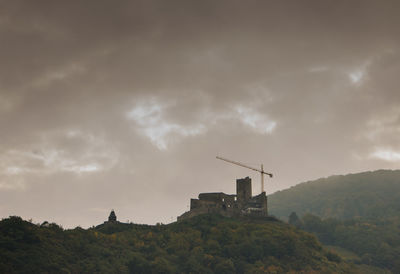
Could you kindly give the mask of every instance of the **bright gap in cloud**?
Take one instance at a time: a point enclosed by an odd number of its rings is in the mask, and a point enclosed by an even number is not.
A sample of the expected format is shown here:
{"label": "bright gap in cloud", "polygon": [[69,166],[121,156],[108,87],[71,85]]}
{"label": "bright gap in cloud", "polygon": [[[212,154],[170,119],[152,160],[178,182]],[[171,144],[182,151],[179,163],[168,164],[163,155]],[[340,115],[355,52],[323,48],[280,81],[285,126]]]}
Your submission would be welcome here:
{"label": "bright gap in cloud", "polygon": [[250,127],[256,131],[263,134],[270,134],[276,127],[277,123],[274,121],[269,120],[266,116],[254,111],[250,108],[245,107],[241,106],[237,106],[236,110],[242,123]]}
{"label": "bright gap in cloud", "polygon": [[162,122],[152,127],[148,127],[144,129],[145,134],[160,150],[164,150],[168,148],[168,135],[173,134],[177,134],[184,137],[193,136],[197,135],[203,132],[205,128],[201,125],[196,127],[184,127],[177,124],[173,124]]}
{"label": "bright gap in cloud", "polygon": [[198,135],[202,133],[207,129],[201,124],[186,126],[171,122],[165,120],[163,116],[166,106],[158,103],[151,99],[150,101],[139,104],[127,113],[127,118],[136,122],[139,127],[139,129],[159,150],[166,150],[171,141],[171,136],[185,137]]}
{"label": "bright gap in cloud", "polygon": [[350,80],[353,84],[357,84],[361,81],[364,76],[364,71],[360,70],[359,70],[352,72],[348,74]]}
{"label": "bright gap in cloud", "polygon": [[377,150],[370,155],[371,158],[374,158],[392,162],[400,161],[400,152],[398,152],[390,150]]}
{"label": "bright gap in cloud", "polygon": [[88,164],[90,165],[79,166],[65,167],[64,170],[69,171],[71,171],[77,173],[95,172],[100,170],[102,168],[96,164]]}
{"label": "bright gap in cloud", "polygon": [[161,118],[162,106],[153,102],[153,103],[144,104],[142,105],[138,105],[134,108],[127,114],[128,118],[135,120],[139,125],[144,126],[147,124],[153,124],[158,123]]}
{"label": "bright gap in cloud", "polygon": [[373,60],[369,59],[362,64],[355,68],[354,70],[346,72],[351,83],[355,85],[359,85],[364,79],[368,72],[368,67],[371,65],[372,61]]}
{"label": "bright gap in cloud", "polygon": [[[101,138],[75,130],[60,131],[56,134],[47,134],[43,142],[35,144],[33,148],[25,148],[25,150],[10,150],[0,155],[0,175],[13,176],[17,176],[29,173],[35,174],[46,175],[53,174],[59,172],[70,172],[80,174],[98,172],[113,167],[118,161],[118,153],[107,143]],[[64,139],[65,137],[70,138],[77,138],[73,141],[77,144],[81,142],[77,148],[73,149],[59,149],[51,144],[52,140]]]}
{"label": "bright gap in cloud", "polygon": [[[96,172],[104,169],[99,164],[93,163],[85,164],[86,161],[78,159],[73,159],[66,157],[62,151],[54,150],[45,150],[47,151],[33,152],[12,151],[8,154],[11,159],[10,164],[4,163],[5,168],[3,173],[7,175],[18,175],[28,173],[37,173],[48,174],[60,171],[64,171],[77,173]],[[13,162],[23,162],[24,166],[9,165]],[[38,160],[40,164],[34,163]]]}

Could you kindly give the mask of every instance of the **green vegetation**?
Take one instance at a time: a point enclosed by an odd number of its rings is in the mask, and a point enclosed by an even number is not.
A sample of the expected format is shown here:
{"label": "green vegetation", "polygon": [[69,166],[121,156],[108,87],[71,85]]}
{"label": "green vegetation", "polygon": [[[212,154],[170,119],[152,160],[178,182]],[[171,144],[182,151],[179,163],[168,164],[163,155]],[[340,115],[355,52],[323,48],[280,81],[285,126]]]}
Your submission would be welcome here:
{"label": "green vegetation", "polygon": [[292,212],[296,212],[300,216],[309,213],[324,218],[350,219],[359,217],[366,218],[383,219],[400,216],[400,170],[379,170],[372,172],[365,172],[356,174],[333,176],[299,184],[286,190],[276,192],[268,197],[269,209],[270,214],[284,219],[288,217]]}
{"label": "green vegetation", "polygon": [[[368,172],[343,176],[335,176],[301,184],[286,190],[278,192],[269,197],[270,212],[283,219],[288,218],[289,223],[296,227],[315,234],[323,244],[336,247],[336,252],[347,260],[363,266],[370,266],[379,267],[380,271],[388,269],[395,273],[400,273],[400,171],[379,170],[374,172]],[[356,256],[346,256],[352,253]],[[376,268],[373,272],[377,273]]]}
{"label": "green vegetation", "polygon": [[[110,222],[86,230],[81,228],[65,230],[56,224],[44,223],[37,226],[18,217],[11,217],[0,221],[0,273],[291,273],[357,273],[400,273],[400,171],[381,170],[343,176],[336,176],[305,183],[269,196],[270,213],[289,221],[289,225],[272,218],[265,220],[234,219],[213,215],[198,216],[178,223],[152,226]],[[316,237],[306,232],[314,233],[327,248],[323,248]]]}
{"label": "green vegetation", "polygon": [[153,226],[132,224],[108,223],[87,230],[79,228],[71,230],[64,230],[56,224],[45,223],[41,225],[32,224],[17,217],[11,217],[0,222],[0,273],[291,273],[305,271],[302,273],[345,273],[354,272],[353,268],[341,260],[339,256],[322,248],[314,236],[277,220],[268,221],[224,218],[220,216],[204,215],[177,223]]}
{"label": "green vegetation", "polygon": [[[338,246],[344,248],[351,255],[349,251],[358,256],[342,256],[357,264],[361,264],[370,265],[385,269],[389,269],[395,273],[400,273],[400,219],[396,218],[384,221],[360,219],[345,220],[329,219],[322,220],[318,217],[307,213],[301,220],[300,228],[313,233],[317,236],[322,243],[332,246]],[[339,252],[335,251],[341,255],[345,252]]]}

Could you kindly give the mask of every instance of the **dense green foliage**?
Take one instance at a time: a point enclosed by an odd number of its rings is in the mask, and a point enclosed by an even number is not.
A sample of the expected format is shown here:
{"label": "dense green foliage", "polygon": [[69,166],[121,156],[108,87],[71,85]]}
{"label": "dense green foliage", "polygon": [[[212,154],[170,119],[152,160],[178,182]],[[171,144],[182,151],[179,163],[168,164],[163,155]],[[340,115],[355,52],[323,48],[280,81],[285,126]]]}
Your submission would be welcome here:
{"label": "dense green foliage", "polygon": [[269,196],[269,209],[271,213],[283,219],[287,218],[290,224],[315,234],[323,244],[337,246],[353,252],[358,256],[353,261],[358,264],[366,264],[388,269],[396,273],[400,273],[400,171],[380,170],[372,172],[367,172],[342,176],[334,176],[300,184],[287,190],[281,191]]}
{"label": "dense green foliage", "polygon": [[114,223],[108,223],[86,230],[79,228],[71,230],[64,230],[55,224],[36,225],[25,221],[18,217],[11,217],[0,222],[0,273],[236,273],[282,273],[304,271],[308,273],[326,273],[349,272],[351,268],[336,255],[323,249],[314,236],[279,221],[258,221],[230,219],[211,215],[203,215],[181,222],[168,225],[158,225],[154,226]]}
{"label": "dense green foliage", "polygon": [[355,174],[334,176],[300,184],[285,190],[274,193],[268,197],[270,213],[280,218],[287,218],[291,212],[295,212],[300,216],[309,213],[324,218],[351,219],[356,217],[371,218],[388,218],[400,216],[400,170],[380,170],[372,172],[366,172]]}
{"label": "dense green foliage", "polygon": [[315,233],[323,244],[339,246],[351,251],[360,256],[352,261],[359,264],[373,265],[381,268],[385,268],[389,269],[395,273],[400,273],[400,219],[398,218],[384,220],[372,220],[358,219],[346,220],[328,219],[322,220],[318,217],[313,215],[308,214],[303,216],[298,226],[307,231]]}

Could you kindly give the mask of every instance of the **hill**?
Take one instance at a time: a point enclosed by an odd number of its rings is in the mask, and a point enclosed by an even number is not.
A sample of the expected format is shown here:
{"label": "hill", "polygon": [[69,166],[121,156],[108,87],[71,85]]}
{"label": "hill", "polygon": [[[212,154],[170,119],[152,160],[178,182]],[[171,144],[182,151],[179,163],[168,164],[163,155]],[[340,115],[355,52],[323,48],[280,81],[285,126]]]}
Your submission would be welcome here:
{"label": "hill", "polygon": [[343,273],[354,272],[353,268],[343,261],[334,253],[323,249],[315,237],[292,226],[276,220],[262,221],[232,219],[214,215],[202,215],[178,223],[150,226],[112,222],[85,230],[81,228],[70,230],[63,230],[59,225],[46,223],[37,226],[18,217],[3,219],[0,223],[0,273],[6,273],[207,273],[292,273],[304,271],[303,273]]}
{"label": "hill", "polygon": [[300,184],[288,189],[269,196],[270,213],[283,219],[287,219],[290,214],[289,222],[301,229],[314,233],[323,244],[336,247],[336,250],[343,250],[342,255],[353,253],[353,257],[348,260],[358,264],[368,265],[392,271],[394,273],[400,273],[400,219],[400,170],[379,170],[377,171],[324,178]]}
{"label": "hill", "polygon": [[335,218],[343,220],[360,217],[364,218],[385,219],[400,216],[400,170],[380,170],[355,174],[332,176],[299,184],[286,190],[276,192],[268,197],[269,209],[270,214],[284,219],[288,217],[291,212],[295,212],[300,216],[309,213],[316,215],[322,218]]}

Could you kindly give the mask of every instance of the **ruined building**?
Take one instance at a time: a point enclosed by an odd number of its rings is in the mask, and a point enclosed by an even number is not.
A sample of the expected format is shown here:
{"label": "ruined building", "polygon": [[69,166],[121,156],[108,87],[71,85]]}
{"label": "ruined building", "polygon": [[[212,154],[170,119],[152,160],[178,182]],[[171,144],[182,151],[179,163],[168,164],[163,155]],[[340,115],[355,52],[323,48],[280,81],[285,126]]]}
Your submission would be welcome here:
{"label": "ruined building", "polygon": [[252,193],[251,178],[247,177],[245,178],[236,180],[236,187],[237,189],[236,194],[226,194],[221,192],[215,193],[200,193],[197,199],[191,199],[190,206],[190,211],[186,212],[178,217],[178,221],[201,214],[212,213],[217,213],[227,217],[244,216],[264,217],[268,215],[267,206],[267,199],[265,191],[258,195],[252,197]]}

